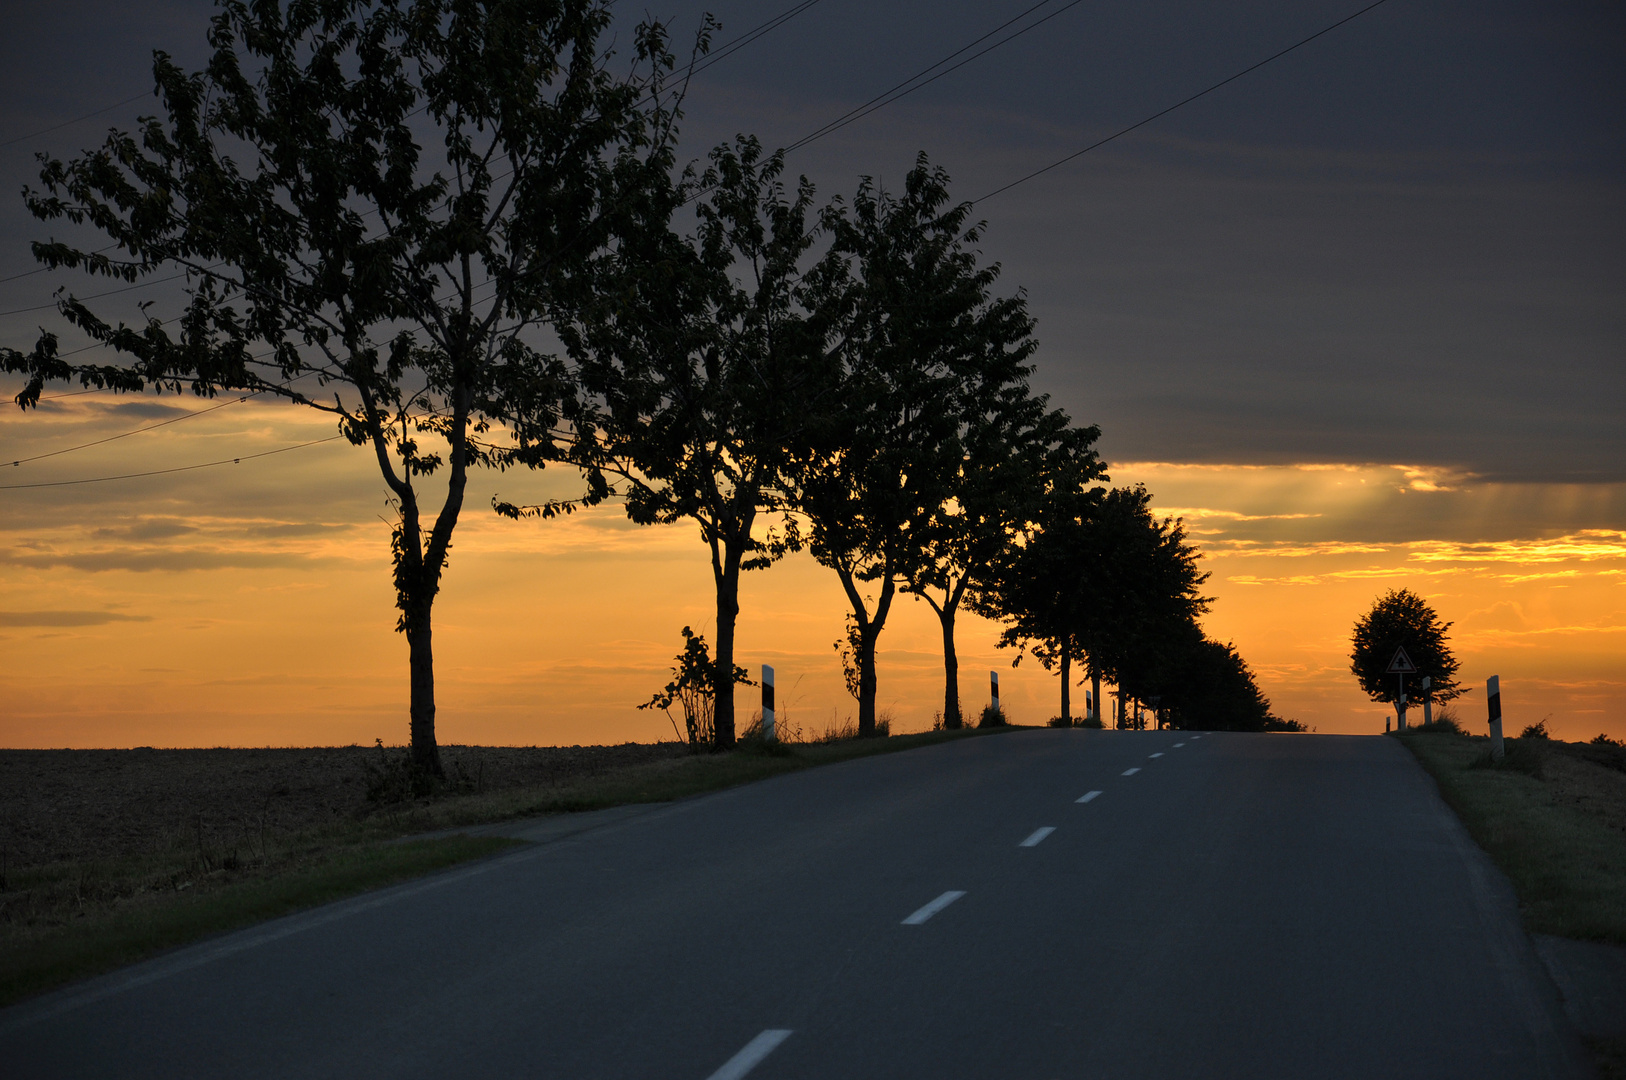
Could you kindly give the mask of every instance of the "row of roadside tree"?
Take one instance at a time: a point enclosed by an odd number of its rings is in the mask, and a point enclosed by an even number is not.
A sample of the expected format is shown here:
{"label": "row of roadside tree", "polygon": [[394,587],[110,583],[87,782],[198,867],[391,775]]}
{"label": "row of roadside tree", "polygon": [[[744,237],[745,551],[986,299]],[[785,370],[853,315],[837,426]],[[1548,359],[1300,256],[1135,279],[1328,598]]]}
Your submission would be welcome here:
{"label": "row of roadside tree", "polygon": [[1269,709],[1236,651],[1202,636],[1202,573],[1178,523],[1155,518],[1144,488],[1107,490],[1094,427],[1080,427],[1028,386],[1036,344],[1024,296],[995,294],[999,267],[980,262],[970,204],[953,202],[947,176],[921,155],[896,192],[863,178],[851,196],[819,204],[808,180],[786,185],[783,157],[742,136],[684,167],[676,152],[683,84],[665,26],[641,24],[625,64],[603,47],[611,12],[592,0],[400,0],[279,6],[225,0],[211,27],[209,64],[196,74],[155,53],[158,115],[67,163],[45,157],[27,208],[96,242],[36,242],[42,263],[136,283],[177,270],[187,281],[182,311],[166,319],[155,306],[130,322],[103,319],[70,293],[58,305],[67,322],[116,356],[76,359],[46,330],[31,352],[0,351],[6,369],[29,377],[17,401],[30,408],[53,379],[118,390],[263,393],[334,414],[345,437],[370,451],[398,511],[391,542],[400,629],[410,643],[412,752],[419,767],[438,776],[431,616],[472,468],[568,468],[585,479],[579,495],[539,505],[493,502],[506,516],[548,518],[617,497],[637,523],[695,522],[708,549],[716,588],[715,743],[735,740],[735,639],[740,576],[801,548],[833,570],[850,605],[860,734],[876,731],[876,645],[900,592],[926,599],[943,623],[945,726],[961,725],[954,640],[956,614],[967,608],[1005,621],[1004,641],[1061,670],[1065,719],[1074,667],[1146,701],[1179,726],[1265,727]]}

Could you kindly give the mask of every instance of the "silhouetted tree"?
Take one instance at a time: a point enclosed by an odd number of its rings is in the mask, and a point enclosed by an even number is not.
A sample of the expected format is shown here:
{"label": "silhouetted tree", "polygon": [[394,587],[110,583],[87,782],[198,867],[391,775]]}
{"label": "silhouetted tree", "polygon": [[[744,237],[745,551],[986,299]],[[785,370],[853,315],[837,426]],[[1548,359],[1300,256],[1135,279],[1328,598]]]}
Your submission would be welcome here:
{"label": "silhouetted tree", "polygon": [[[710,550],[716,605],[715,745],[725,749],[735,742],[734,659],[740,573],[766,567],[800,541],[793,518],[757,536],[761,516],[785,509],[782,480],[789,443],[817,396],[810,383],[806,318],[798,303],[799,261],[815,240],[807,217],[814,193],[804,177],[792,196],[780,184],[781,157],[763,159],[756,139],[741,137],[735,145],[715,148],[704,176],[673,185],[652,226],[693,193],[702,192],[694,234],[686,238],[655,226],[620,247],[600,268],[597,299],[561,330],[590,399],[578,416],[565,457],[623,496],[629,518],[642,524],[694,520]],[[547,510],[503,503],[498,510],[515,517]]]}
{"label": "silhouetted tree", "polygon": [[1070,716],[1071,664],[1082,660],[1091,678],[1099,708],[1101,679],[1110,678],[1124,693],[1141,700],[1155,692],[1153,675],[1164,662],[1171,642],[1211,603],[1197,591],[1208,575],[1197,568],[1198,553],[1187,543],[1179,520],[1157,519],[1150,509],[1150,493],[1141,485],[1099,493],[1086,492],[1059,499],[1021,546],[996,571],[982,605],[986,611],[1008,622],[999,644],[1030,651],[1048,668],[1060,668],[1063,678],[1062,716]]}
{"label": "silhouetted tree", "polygon": [[1019,361],[1033,343],[1028,338],[1021,349],[995,348],[982,372],[975,373],[965,395],[959,437],[964,454],[950,486],[951,497],[936,508],[916,534],[917,546],[904,571],[904,589],[925,599],[939,619],[942,631],[945,680],[943,719],[946,729],[962,725],[958,688],[958,665],[954,634],[956,615],[966,597],[988,584],[990,569],[1060,493],[1076,490],[1106,475],[1093,448],[1099,429],[1072,427],[1065,413],[1047,409],[1047,398],[1029,395],[1025,379],[1032,369]]}
{"label": "silhouetted tree", "polygon": [[[1446,633],[1453,623],[1442,622],[1431,606],[1421,597],[1408,589],[1391,590],[1375,601],[1371,609],[1356,622],[1352,636],[1351,668],[1364,692],[1375,702],[1397,703],[1401,694],[1401,679],[1387,670],[1397,650],[1403,647],[1418,671],[1404,678],[1404,689],[1407,700],[1441,702],[1452,700],[1464,692],[1454,677],[1460,665],[1448,646]],[[1425,691],[1422,684],[1423,677],[1430,677],[1432,686]]]}
{"label": "silhouetted tree", "polygon": [[[111,325],[70,295],[58,307],[74,326],[129,359],[111,364],[70,362],[47,332],[29,355],[5,351],[4,369],[30,376],[18,404],[35,405],[45,381],[75,378],[96,388],[261,392],[331,413],[351,443],[369,448],[398,511],[391,542],[400,630],[410,643],[412,753],[416,767],[438,777],[431,617],[471,467],[540,464],[573,393],[568,370],[536,345],[536,328],[583,298],[586,266],[637,219],[640,192],[671,169],[672,109],[662,84],[673,63],[658,23],[639,27],[628,75],[614,75],[600,41],[611,15],[597,0],[321,0],[288,4],[223,0],[208,32],[212,53],[203,73],[187,73],[164,52],[155,53],[154,71],[164,118],[145,118],[137,135],[114,132],[101,148],[68,163],[42,159],[41,190],[24,194],[39,219],[91,226],[114,240],[115,254],[92,253],[59,241],[33,245],[40,262],[135,282],[178,269],[186,275],[188,299],[179,317]],[[432,473],[446,477],[438,512],[421,487]]]}
{"label": "silhouetted tree", "polygon": [[1157,671],[1147,673],[1158,700],[1157,713],[1168,726],[1191,730],[1265,731],[1270,730],[1303,730],[1293,722],[1279,720],[1271,714],[1269,701],[1258,686],[1254,674],[1232,643],[1222,644],[1206,637],[1194,622],[1171,636]]}
{"label": "silhouetted tree", "polygon": [[[1085,657],[1082,642],[1091,615],[1092,585],[1087,576],[1098,569],[1092,557],[1091,525],[1105,493],[1104,489],[1075,487],[1050,491],[1018,543],[1000,550],[972,598],[973,611],[1007,622],[998,644],[1019,649],[1014,666],[1030,651],[1046,670],[1061,670],[1060,716],[1071,722],[1072,665]],[[1090,670],[1098,679],[1100,674],[1093,666]]]}
{"label": "silhouetted tree", "polygon": [[1029,350],[1029,319],[1021,302],[988,298],[998,268],[978,268],[974,249],[980,230],[966,226],[970,205],[949,206],[948,177],[920,156],[897,196],[879,189],[871,178],[863,178],[849,211],[839,201],[828,207],[821,221],[832,237],[832,248],[807,277],[808,306],[818,311],[832,386],[799,448],[796,506],[808,519],[810,548],[816,559],[836,572],[856,620],[860,736],[875,734],[875,648],[900,582],[918,558],[927,524],[954,495],[965,453],[960,421],[994,354],[1011,351],[1018,366]]}

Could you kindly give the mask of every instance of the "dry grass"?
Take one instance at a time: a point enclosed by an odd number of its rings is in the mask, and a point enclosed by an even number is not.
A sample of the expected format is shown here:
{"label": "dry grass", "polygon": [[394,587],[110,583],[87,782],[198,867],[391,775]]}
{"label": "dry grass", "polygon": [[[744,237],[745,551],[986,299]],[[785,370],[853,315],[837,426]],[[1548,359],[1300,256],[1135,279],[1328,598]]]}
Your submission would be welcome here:
{"label": "dry grass", "polygon": [[1422,733],[1400,736],[1438,783],[1441,791],[1475,839],[1509,877],[1516,890],[1527,927],[1532,931],[1626,945],[1626,753],[1617,749],[1533,739],[1510,740],[1506,765],[1487,768],[1488,739],[1440,733]]}

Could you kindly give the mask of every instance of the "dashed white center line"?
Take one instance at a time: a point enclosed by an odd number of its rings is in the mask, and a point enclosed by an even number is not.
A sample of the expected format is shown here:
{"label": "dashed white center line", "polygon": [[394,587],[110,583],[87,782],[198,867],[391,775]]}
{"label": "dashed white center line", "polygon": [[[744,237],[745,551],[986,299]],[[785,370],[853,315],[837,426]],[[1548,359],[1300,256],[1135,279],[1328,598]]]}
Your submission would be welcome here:
{"label": "dashed white center line", "polygon": [[1031,834],[1021,842],[1019,846],[1029,848],[1036,846],[1052,833],[1055,831],[1055,827],[1039,827]]}
{"label": "dashed white center line", "polygon": [[1133,767],[1126,770],[1122,775],[1126,777],[1131,776],[1141,771],[1139,767]]}
{"label": "dashed white center line", "polygon": [[954,902],[965,895],[965,890],[950,890],[943,893],[935,899],[919,909],[902,921],[902,925],[918,925],[922,924]]}
{"label": "dashed white center line", "polygon": [[1100,790],[1092,790],[1074,801],[1077,803],[1088,803],[1102,794]]}
{"label": "dashed white center line", "polygon": [[766,1029],[758,1035],[710,1076],[707,1080],[740,1080],[793,1033],[791,1029]]}
{"label": "dashed white center line", "polygon": [[1157,752],[1148,756],[1153,759],[1161,757],[1165,755],[1161,752]]}
{"label": "dashed white center line", "polygon": [[1179,742],[1174,744],[1173,743],[1174,748],[1179,748],[1187,745],[1183,742]]}
{"label": "dashed white center line", "polygon": [[1193,740],[1197,740],[1203,737],[1200,735],[1194,735],[1190,737]]}

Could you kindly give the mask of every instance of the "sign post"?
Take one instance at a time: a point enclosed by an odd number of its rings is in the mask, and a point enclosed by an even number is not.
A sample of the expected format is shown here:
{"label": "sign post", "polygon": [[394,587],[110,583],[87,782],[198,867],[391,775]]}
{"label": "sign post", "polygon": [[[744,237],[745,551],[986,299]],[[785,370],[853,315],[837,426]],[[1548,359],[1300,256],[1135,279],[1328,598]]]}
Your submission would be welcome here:
{"label": "sign post", "polygon": [[1416,673],[1418,669],[1409,657],[1403,647],[1398,647],[1387,669],[1387,673],[1396,674],[1398,686],[1396,702],[1397,716],[1397,730],[1406,730],[1406,712],[1405,675]]}
{"label": "sign post", "polygon": [[1425,676],[1422,681],[1423,694],[1424,726],[1430,726],[1432,722],[1431,677]]}
{"label": "sign post", "polygon": [[1505,754],[1502,725],[1502,713],[1499,686],[1499,676],[1491,676],[1487,681],[1487,698],[1489,718],[1489,730],[1491,745],[1491,755],[1494,760],[1501,760]]}
{"label": "sign post", "polygon": [[775,727],[776,706],[775,701],[775,675],[772,666],[763,665],[761,669],[762,710],[762,735],[765,742],[772,742],[776,740]]}

